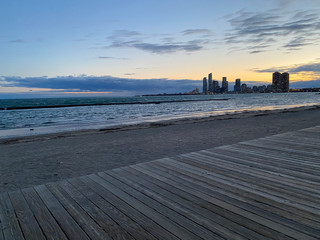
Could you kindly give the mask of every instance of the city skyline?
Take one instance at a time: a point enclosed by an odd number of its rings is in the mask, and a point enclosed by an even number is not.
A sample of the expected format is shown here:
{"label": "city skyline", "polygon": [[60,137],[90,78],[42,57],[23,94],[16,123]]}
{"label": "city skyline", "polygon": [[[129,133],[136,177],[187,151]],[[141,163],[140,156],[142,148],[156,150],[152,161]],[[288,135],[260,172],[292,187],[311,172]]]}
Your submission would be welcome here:
{"label": "city skyline", "polygon": [[172,1],[166,0],[159,2],[141,0],[137,1],[96,1],[92,2],[71,0],[67,2],[60,0],[52,2],[14,0],[4,2],[0,10],[1,29],[0,42],[0,98],[20,95],[41,96],[68,96],[79,95],[124,96],[149,93],[153,90],[177,92],[182,85],[182,91],[196,85],[201,86],[203,72],[214,72],[213,82],[226,76],[230,79],[241,78],[244,82],[271,83],[270,75],[274,72],[290,72],[290,82],[305,81],[312,81],[316,84],[320,84],[320,59],[318,55],[320,48],[320,8],[317,0],[307,0],[302,2],[297,0],[244,1],[228,0],[223,2],[215,0],[202,0]]}

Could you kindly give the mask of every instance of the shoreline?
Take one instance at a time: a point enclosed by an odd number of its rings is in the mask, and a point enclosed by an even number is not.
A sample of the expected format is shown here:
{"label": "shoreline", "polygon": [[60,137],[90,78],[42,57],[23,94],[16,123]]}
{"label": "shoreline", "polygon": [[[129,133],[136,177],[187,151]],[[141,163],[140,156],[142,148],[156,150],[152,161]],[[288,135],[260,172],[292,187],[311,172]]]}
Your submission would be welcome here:
{"label": "shoreline", "polygon": [[[320,109],[320,105],[316,105],[304,106],[280,109],[254,110],[238,110],[227,112],[221,110],[222,114],[211,115],[209,116],[199,116],[175,118],[167,120],[151,121],[146,121],[137,123],[133,123],[114,125],[107,126],[100,124],[96,127],[89,127],[82,129],[60,131],[52,132],[46,130],[51,128],[49,127],[21,128],[16,129],[12,129],[0,130],[1,131],[16,131],[20,132],[22,130],[26,131],[24,135],[14,134],[8,137],[0,135],[0,144],[10,144],[16,142],[25,142],[37,140],[64,137],[68,137],[99,133],[100,132],[110,132],[125,131],[148,128],[170,126],[168,125],[173,125],[203,122],[236,118],[250,117],[255,116],[262,116],[266,114],[273,114],[285,112],[293,112],[309,110],[316,109]],[[53,126],[53,129],[59,128],[59,126]],[[41,132],[37,134],[37,130]]]}

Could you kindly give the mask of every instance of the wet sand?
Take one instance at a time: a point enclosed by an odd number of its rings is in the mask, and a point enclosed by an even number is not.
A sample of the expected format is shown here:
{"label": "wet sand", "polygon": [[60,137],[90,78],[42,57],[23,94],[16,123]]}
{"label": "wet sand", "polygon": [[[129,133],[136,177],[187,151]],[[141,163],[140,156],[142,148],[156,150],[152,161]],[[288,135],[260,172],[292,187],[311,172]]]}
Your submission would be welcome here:
{"label": "wet sand", "polygon": [[309,107],[281,111],[277,110],[273,111],[252,112],[198,119],[188,119],[145,124],[115,128],[54,134],[12,139],[0,139],[0,192],[8,191],[40,184],[83,175],[114,168],[175,155],[239,142],[305,128],[320,125],[320,107]]}

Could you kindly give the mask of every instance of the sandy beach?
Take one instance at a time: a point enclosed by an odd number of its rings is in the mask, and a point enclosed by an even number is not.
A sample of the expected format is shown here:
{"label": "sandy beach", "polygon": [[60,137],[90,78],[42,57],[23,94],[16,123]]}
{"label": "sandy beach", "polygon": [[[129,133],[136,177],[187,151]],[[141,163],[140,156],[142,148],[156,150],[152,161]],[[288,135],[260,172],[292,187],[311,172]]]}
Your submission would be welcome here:
{"label": "sandy beach", "polygon": [[199,119],[188,119],[148,124],[144,124],[122,128],[105,129],[63,133],[14,139],[0,139],[0,192],[8,191],[40,184],[83,175],[165,157],[239,142],[305,128],[320,125],[320,107],[309,107],[279,111],[281,110],[257,112],[252,112]]}

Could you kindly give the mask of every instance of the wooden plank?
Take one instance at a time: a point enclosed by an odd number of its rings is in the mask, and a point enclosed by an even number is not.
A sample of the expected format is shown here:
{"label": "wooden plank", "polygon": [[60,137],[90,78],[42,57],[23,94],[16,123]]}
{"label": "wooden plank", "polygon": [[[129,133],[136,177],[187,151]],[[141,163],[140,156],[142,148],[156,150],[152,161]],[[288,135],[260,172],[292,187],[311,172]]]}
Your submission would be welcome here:
{"label": "wooden plank", "polygon": [[124,222],[122,215],[134,222],[134,224],[131,224],[129,228],[126,228],[126,226],[122,225],[121,226],[126,229],[129,233],[137,239],[158,239],[156,238],[158,231],[159,227],[134,208],[124,202],[118,198],[106,189],[92,180],[87,176],[85,176],[80,178],[82,182],[86,184],[92,190],[98,195],[102,197],[104,201],[107,201],[111,205],[109,209],[119,212],[119,217],[114,219],[115,221]]}
{"label": "wooden plank", "polygon": [[319,169],[319,164],[318,166],[317,160],[320,158],[317,156],[305,155],[301,154],[297,154],[293,152],[285,151],[275,148],[277,147],[266,146],[260,145],[260,146],[252,144],[246,144],[246,142],[242,142],[234,145],[238,146],[237,147],[245,149],[251,149],[254,151],[261,153],[266,154],[266,156],[274,156],[281,159],[291,161],[297,161],[297,162],[305,164],[307,168],[308,167],[311,166],[316,168]]}
{"label": "wooden plank", "polygon": [[294,177],[286,174],[280,174],[279,171],[275,171],[278,169],[271,168],[271,169],[267,166],[258,165],[251,161],[244,160],[239,157],[234,157],[230,155],[228,151],[212,152],[204,151],[196,153],[191,154],[196,155],[205,159],[209,162],[216,164],[219,164],[219,166],[224,166],[226,165],[231,168],[246,172],[246,174],[250,174],[259,176],[259,178],[271,180],[276,183],[281,182],[285,185],[289,187],[293,187],[300,191],[304,191],[304,194],[308,194],[312,195],[320,200],[320,183],[308,181],[304,182],[301,178]]}
{"label": "wooden plank", "polygon": [[154,163],[159,164],[166,168],[176,171],[183,175],[196,177],[201,180],[209,183],[213,185],[214,189],[220,188],[223,191],[228,191],[232,192],[237,195],[241,195],[245,196],[246,200],[249,201],[252,199],[252,204],[256,204],[258,206],[264,206],[272,212],[281,212],[289,218],[293,216],[292,220],[297,219],[297,215],[299,215],[300,222],[305,223],[312,227],[316,228],[319,227],[320,221],[319,216],[312,213],[311,214],[305,211],[301,210],[294,205],[292,206],[290,202],[279,199],[246,186],[242,185],[238,182],[234,182],[230,179],[212,172],[204,171],[196,167],[177,161],[169,159],[166,159],[165,163],[162,164],[160,160]]}
{"label": "wooden plank", "polygon": [[261,139],[254,140],[251,142],[262,144],[268,146],[276,146],[283,149],[283,151],[287,151],[287,150],[291,151],[292,149],[303,153],[307,152],[308,153],[316,154],[316,156],[319,156],[320,155],[319,150],[319,146],[313,146],[305,144],[299,142],[285,141],[282,139],[279,140],[271,138],[267,139],[268,138],[259,138]]}
{"label": "wooden plank", "polygon": [[319,208],[319,202],[312,202],[313,198],[307,198],[294,191],[290,191],[287,186],[285,189],[282,184],[270,181],[266,179],[262,180],[258,176],[247,174],[244,175],[241,171],[224,166],[221,167],[217,165],[212,165],[212,162],[208,162],[204,159],[197,157],[188,155],[184,155],[174,159],[176,159],[201,168],[211,171],[217,172],[223,175],[225,175],[243,182],[247,182],[253,187],[257,188],[261,188],[270,194],[284,198],[289,199],[287,200],[293,201],[303,206],[303,208],[309,211],[319,213],[320,209]]}
{"label": "wooden plank", "polygon": [[204,166],[200,165],[196,163],[183,161],[182,163],[189,167],[191,167],[207,175],[213,176],[218,179],[222,179],[225,184],[230,184],[238,188],[248,190],[246,191],[251,191],[260,196],[278,202],[288,205],[294,209],[296,208],[299,211],[303,211],[307,212],[311,216],[315,217],[311,218],[316,220],[320,217],[314,212],[314,209],[297,203],[283,195],[276,194],[272,191],[269,191],[265,189],[240,179],[235,178],[233,174],[225,174],[225,172],[219,172],[218,169],[209,169]]}
{"label": "wooden plank", "polygon": [[298,145],[310,147],[319,149],[320,145],[320,142],[315,141],[308,138],[305,138],[292,135],[290,136],[280,135],[282,136],[277,135],[273,136],[265,137],[264,139],[275,141],[279,142],[279,141],[292,144],[293,145]]}
{"label": "wooden plank", "polygon": [[[281,239],[292,239],[292,238],[282,233],[281,229],[278,231],[271,228],[265,226],[267,222],[273,225],[273,223],[264,219],[258,217],[254,218],[253,217],[252,214],[240,209],[235,207],[220,200],[214,198],[214,196],[210,196],[199,191],[184,184],[179,183],[172,180],[170,178],[167,174],[162,174],[158,172],[153,168],[144,164],[138,164],[131,167],[141,171],[152,177],[154,177],[162,181],[194,196],[198,198],[200,206],[204,207],[210,211],[214,212],[221,216],[223,216],[238,224],[257,232],[267,237],[272,238],[275,236],[279,237]],[[250,219],[252,218],[255,220]]]}
{"label": "wooden plank", "polygon": [[[93,203],[102,212],[111,218],[115,222],[120,226],[119,232],[121,232],[119,238],[126,239],[127,236],[130,240],[130,235],[137,239],[155,239],[153,236],[117,208],[110,203],[114,199],[111,194],[105,195],[105,192],[99,190],[99,194],[95,192],[92,188],[89,187],[91,179],[82,179],[89,182],[86,184],[78,178],[74,178],[68,180],[71,184]],[[113,226],[111,221],[109,227],[113,230],[108,232],[112,233],[114,230],[114,236],[117,232],[117,226]],[[101,197],[104,196],[105,198]],[[106,201],[109,200],[110,202]],[[113,238],[117,239],[116,237]]]}
{"label": "wooden plank", "polygon": [[285,136],[283,137],[291,137],[297,139],[302,139],[303,141],[312,142],[319,142],[319,136],[318,136],[319,134],[314,135],[315,137],[312,136],[307,133],[308,134],[301,132],[297,131],[295,132],[291,132],[282,134]]}
{"label": "wooden plank", "polygon": [[[186,169],[179,171],[181,168],[168,163],[169,159],[164,159],[166,160],[154,162],[153,167],[154,167],[168,173],[173,177],[177,177],[186,182],[189,186],[193,184],[199,187],[203,187],[204,191],[205,192],[227,202],[240,207],[248,210],[265,217],[275,222],[297,229],[303,233],[311,235],[315,237],[320,236],[319,222],[312,222],[304,218],[301,218],[295,214],[289,214],[281,209],[272,207],[270,208],[271,203],[267,201],[266,203],[261,202],[257,203],[256,200],[257,200],[256,196],[253,196],[253,201],[250,197],[250,193],[237,190],[233,189],[233,191],[227,191],[231,190],[221,184],[216,184],[216,181],[210,181],[210,178],[206,177],[203,177],[196,172],[185,171]],[[309,224],[312,223],[312,227],[300,223],[305,223],[307,220]],[[301,221],[296,221],[299,219]]]}
{"label": "wooden plank", "polygon": [[167,207],[178,213],[178,214],[174,213],[169,215],[174,218],[177,217],[178,222],[181,218],[179,214],[185,218],[182,218],[183,222],[187,221],[187,223],[183,224],[186,228],[194,230],[200,236],[205,239],[223,239],[222,237],[209,230],[208,231],[208,226],[213,225],[203,219],[198,217],[191,213],[184,205],[180,205],[176,204],[172,201],[168,201],[168,199],[165,199],[161,194],[156,191],[152,191],[153,189],[148,188],[143,183],[147,181],[141,181],[141,179],[128,171],[124,169],[117,169],[114,171],[107,171],[106,173],[121,181],[140,192],[153,199],[161,203]]}
{"label": "wooden plank", "polygon": [[162,226],[172,233],[180,238],[185,239],[203,239],[202,235],[198,235],[197,231],[194,231],[195,224],[190,222],[190,220],[184,217],[176,212],[156,201],[144,194],[138,191],[113,177],[112,174],[108,174],[108,172],[102,172],[97,174],[108,182],[112,184],[120,189],[124,192],[133,197],[150,208],[154,210],[154,212],[147,212],[154,218],[155,214],[159,215],[159,219],[155,219],[159,224],[159,220],[163,221]]}
{"label": "wooden plank", "polygon": [[206,153],[209,154],[213,153],[218,154],[224,154],[227,150],[227,157],[237,159],[237,161],[247,162],[249,166],[256,166],[257,168],[261,167],[261,168],[296,178],[298,178],[305,183],[315,185],[315,186],[320,185],[320,176],[313,175],[308,173],[308,171],[300,171],[303,166],[305,165],[301,164],[297,167],[295,163],[292,164],[274,157],[267,157],[258,153],[254,153],[231,147],[227,148],[219,148],[199,151],[202,153]]}
{"label": "wooden plank", "polygon": [[46,186],[53,194],[59,201],[67,211],[73,218],[91,239],[113,239],[94,221],[64,190],[60,188],[58,184],[56,183],[48,183],[50,184],[46,184]]}
{"label": "wooden plank", "polygon": [[143,187],[143,191],[146,195],[148,193],[152,196],[159,199],[159,201],[163,202],[185,216],[188,217],[217,235],[209,239],[219,239],[223,237],[223,239],[236,239],[240,240],[245,239],[264,239],[264,236],[241,226],[233,222],[228,219],[214,213],[206,208],[200,207],[201,201],[199,198],[195,197],[172,186],[151,177],[142,172],[136,170],[126,166],[125,168],[113,170],[118,177],[121,173],[121,179],[125,179],[137,188]]}
{"label": "wooden plank", "polygon": [[112,219],[93,203],[90,199],[86,197],[79,191],[69,182],[66,180],[59,182],[60,187],[65,191],[82,207],[90,216],[98,224],[114,239],[133,239],[133,237],[131,236]]}
{"label": "wooden plank", "polygon": [[38,240],[46,239],[38,223],[35,218],[26,201],[21,191],[19,189],[18,191],[10,192],[9,195],[12,204],[14,209],[20,226],[22,230],[23,234],[26,239],[33,239]]}
{"label": "wooden plank", "polygon": [[39,196],[33,188],[25,188],[27,189],[22,189],[22,192],[29,206],[41,228],[46,238],[54,240],[55,239],[63,239],[63,240],[67,239],[67,237],[53,217]]}
{"label": "wooden plank", "polygon": [[238,144],[243,145],[255,146],[260,148],[264,148],[270,150],[276,150],[280,151],[284,153],[294,154],[298,156],[305,157],[305,156],[310,157],[312,157],[316,159],[320,157],[320,154],[315,152],[311,152],[300,150],[298,150],[290,148],[280,147],[276,144],[271,145],[271,144],[266,145],[262,143],[257,140],[253,141],[242,142]]}
{"label": "wooden plank", "polygon": [[[186,154],[180,155],[177,159],[184,161],[188,160],[194,162],[194,164],[199,164],[209,169],[215,169],[215,171],[219,170],[225,174],[230,175],[241,180],[246,181],[266,189],[269,189],[278,193],[284,194],[289,196],[293,199],[298,199],[297,201],[307,206],[314,208],[313,210],[320,209],[319,201],[315,199],[320,197],[316,194],[311,193],[295,187],[291,184],[290,186],[287,182],[281,182],[281,184],[277,181],[273,180],[272,177],[267,177],[263,176],[263,172],[257,175],[253,173],[249,170],[244,168],[240,169],[236,167],[229,163],[223,163],[216,158],[205,157],[197,153],[192,153],[190,154]],[[244,176],[243,172],[247,173]]]}
{"label": "wooden plank", "polygon": [[175,239],[180,239],[174,234],[176,229],[172,222],[168,219],[159,214],[155,211],[139,201],[107,182],[103,179],[97,175],[94,174],[87,176],[91,179],[109,191],[123,201],[138,211],[145,216],[145,221],[152,221],[153,229],[156,230],[155,234],[158,238]]}
{"label": "wooden plank", "polygon": [[16,240],[25,239],[23,235],[22,231],[20,227],[13,207],[9,198],[8,193],[2,193],[4,194],[0,194],[0,219],[2,227],[2,231],[5,239],[8,240]]}
{"label": "wooden plank", "polygon": [[208,151],[218,151],[219,149],[233,152],[242,156],[252,156],[257,161],[269,163],[282,168],[291,170],[296,172],[300,172],[307,175],[309,179],[310,178],[315,179],[311,181],[318,182],[319,174],[320,170],[316,163],[309,163],[304,159],[299,159],[299,160],[291,158],[287,158],[280,155],[276,153],[272,153],[269,151],[261,151],[259,148],[248,146],[232,145],[227,147],[218,147],[220,148],[205,150]]}
{"label": "wooden plank", "polygon": [[61,204],[48,189],[45,185],[35,186],[34,188],[41,198],[48,209],[54,217],[61,227],[69,239],[73,239],[77,240],[82,239],[89,239],[88,235],[87,235],[70,215],[64,208]]}

